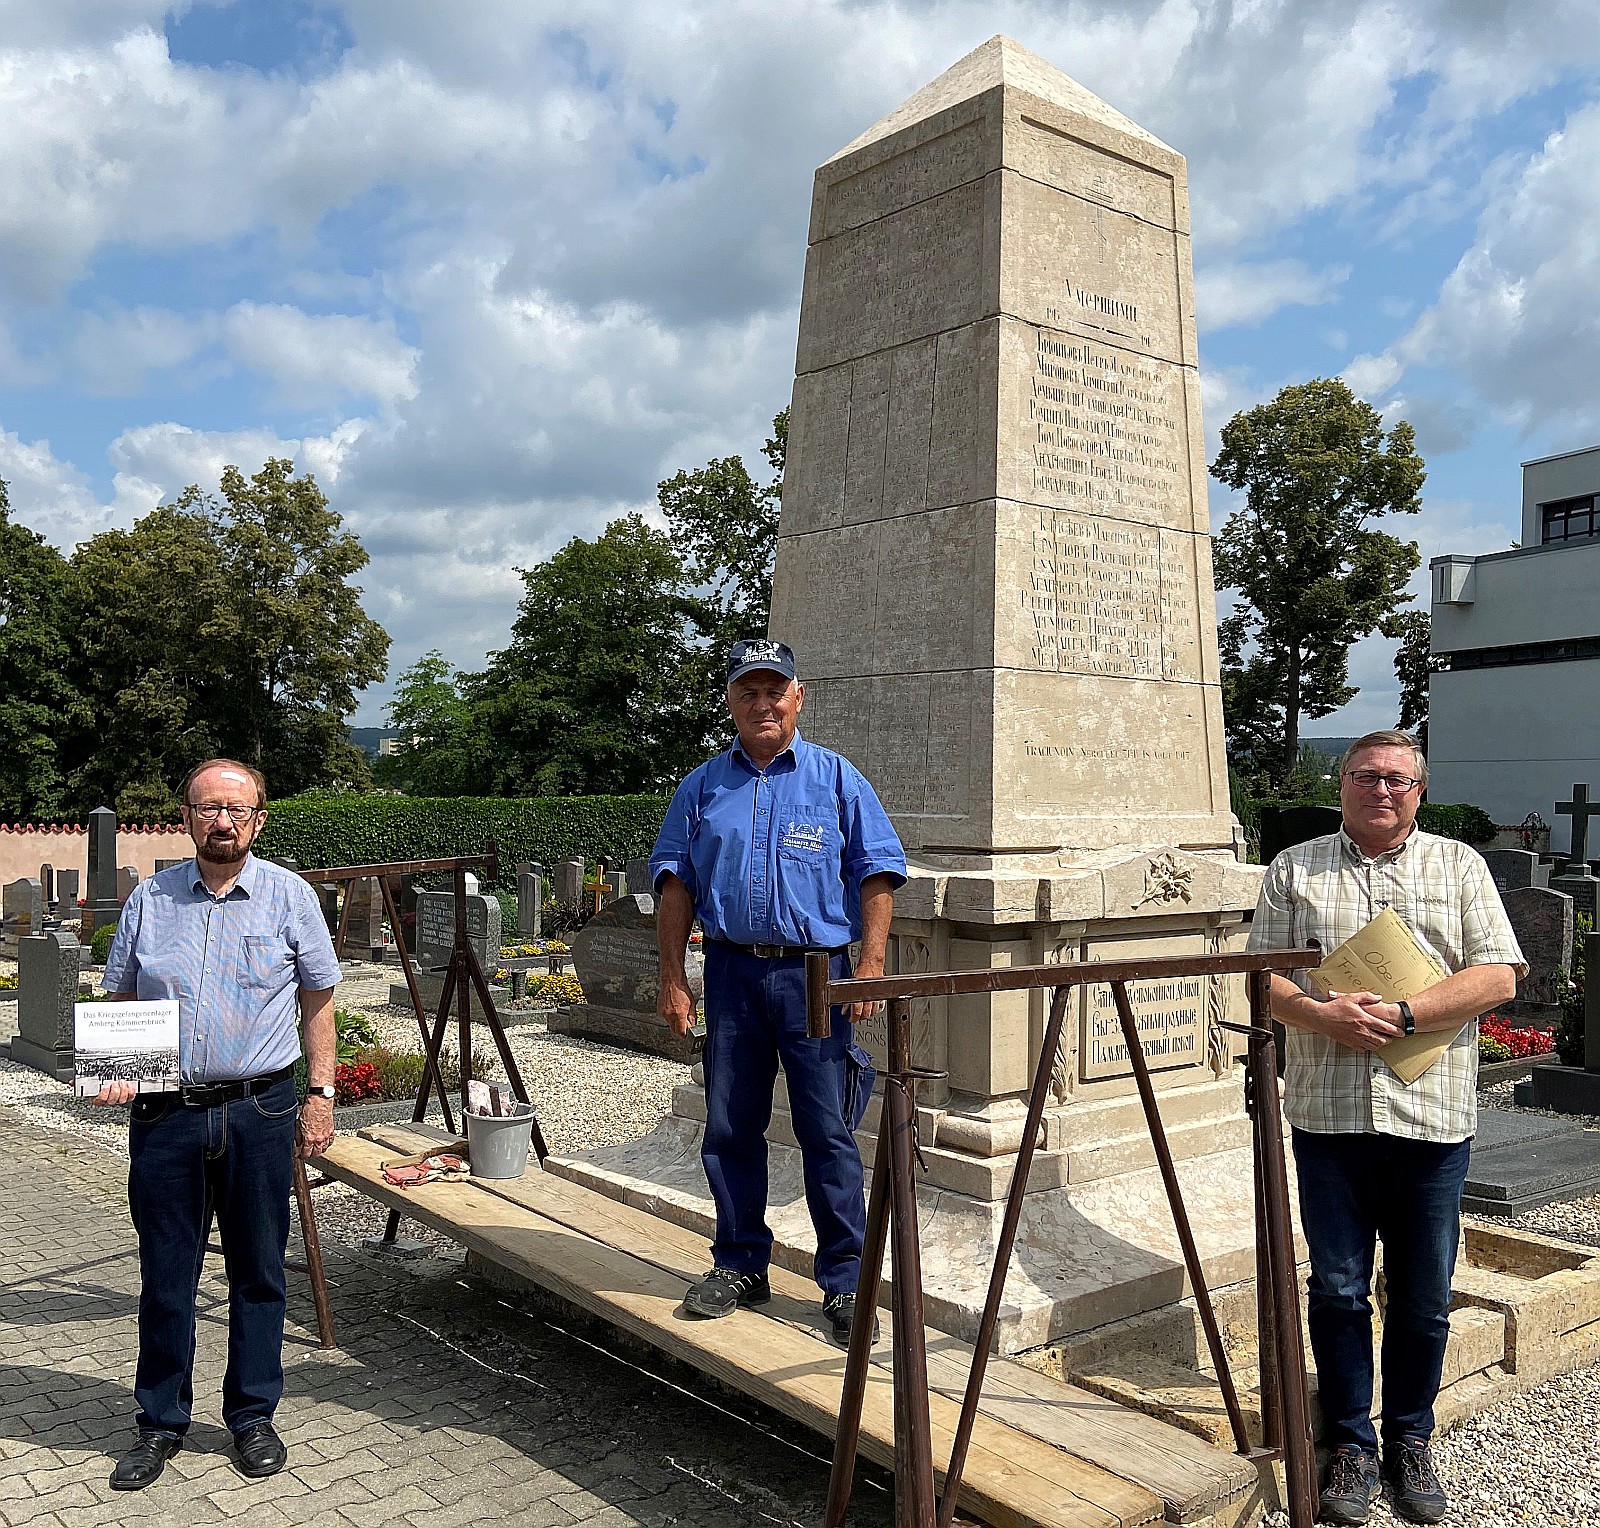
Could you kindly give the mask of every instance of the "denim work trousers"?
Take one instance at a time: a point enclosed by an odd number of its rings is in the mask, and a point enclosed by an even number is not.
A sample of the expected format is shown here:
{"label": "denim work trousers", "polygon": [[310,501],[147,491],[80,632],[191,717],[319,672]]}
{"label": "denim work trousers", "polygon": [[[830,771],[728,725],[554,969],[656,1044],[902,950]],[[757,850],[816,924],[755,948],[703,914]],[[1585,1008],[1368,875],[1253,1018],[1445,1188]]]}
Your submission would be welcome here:
{"label": "denim work trousers", "polygon": [[1352,1446],[1376,1454],[1378,1441],[1372,1423],[1373,1361],[1371,1288],[1376,1238],[1383,1243],[1386,1298],[1382,1347],[1382,1434],[1385,1445],[1430,1440],[1448,1333],[1451,1286],[1459,1237],[1461,1196],[1472,1142],[1446,1144],[1381,1135],[1312,1133],[1296,1129],[1292,1132],[1302,1223],[1312,1267],[1308,1285],[1308,1327],[1317,1372],[1326,1448]]}
{"label": "denim work trousers", "polygon": [[196,1294],[213,1217],[219,1230],[229,1288],[229,1342],[221,1419],[233,1433],[272,1416],[283,1390],[282,1342],[285,1313],[285,1260],[298,1103],[294,1081],[290,1076],[254,1097],[206,1108],[186,1108],[170,1093],[135,1100],[130,1125],[129,1202],[140,1245],[139,1353],[134,1389],[140,1429],[182,1436],[190,1425],[193,1398],[192,1373],[196,1339]]}
{"label": "denim work trousers", "polygon": [[[852,1026],[843,1008],[833,1009],[831,1037],[823,1041],[806,1036],[804,956],[762,959],[720,941],[705,942],[706,1043],[703,1055],[707,1116],[701,1156],[717,1213],[714,1265],[742,1272],[763,1272],[769,1266],[773,1236],[766,1223],[768,1151],[765,1137],[779,1062],[786,1078],[794,1131],[801,1148],[806,1199],[818,1242],[813,1274],[825,1295],[855,1291],[865,1230],[862,1160],[845,1112],[851,1067]],[[851,974],[847,954],[834,955],[829,969],[836,980]]]}

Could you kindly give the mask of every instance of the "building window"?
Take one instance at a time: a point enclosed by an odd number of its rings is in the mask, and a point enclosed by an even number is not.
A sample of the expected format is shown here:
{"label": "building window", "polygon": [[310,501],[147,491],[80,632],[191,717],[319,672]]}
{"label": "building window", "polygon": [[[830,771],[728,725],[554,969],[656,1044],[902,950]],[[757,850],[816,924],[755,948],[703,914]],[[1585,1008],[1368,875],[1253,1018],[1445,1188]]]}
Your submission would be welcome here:
{"label": "building window", "polygon": [[1596,509],[1594,496],[1589,496],[1544,504],[1540,506],[1542,514],[1542,543],[1549,544],[1590,537],[1600,532],[1600,513]]}

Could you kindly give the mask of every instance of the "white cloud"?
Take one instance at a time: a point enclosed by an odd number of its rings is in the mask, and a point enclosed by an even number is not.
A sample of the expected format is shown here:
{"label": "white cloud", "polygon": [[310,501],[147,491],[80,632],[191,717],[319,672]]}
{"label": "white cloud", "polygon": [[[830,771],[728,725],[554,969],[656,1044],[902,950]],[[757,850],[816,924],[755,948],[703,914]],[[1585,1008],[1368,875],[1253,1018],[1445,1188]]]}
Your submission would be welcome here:
{"label": "white cloud", "polygon": [[1315,272],[1296,258],[1265,262],[1201,265],[1196,273],[1197,323],[1202,332],[1238,326],[1256,326],[1287,305],[1316,306],[1332,301],[1350,274],[1349,265],[1334,265]]}
{"label": "white cloud", "polygon": [[238,363],[272,382],[280,399],[292,405],[310,406],[351,396],[370,398],[385,406],[415,395],[414,375],[419,352],[399,339],[392,320],[343,315],[312,316],[293,306],[245,301],[230,308],[221,320],[221,340]]}
{"label": "white cloud", "polygon": [[[208,343],[216,327],[207,317],[191,318],[168,310],[142,306],[131,309],[116,308],[81,314],[70,348],[74,369],[88,393],[99,395],[133,395],[142,390],[151,372],[167,371],[188,364]],[[203,379],[195,374],[190,384]]]}
{"label": "white cloud", "polygon": [[1376,400],[1398,382],[1405,369],[1393,355],[1386,352],[1378,355],[1368,354],[1357,355],[1340,373],[1353,392],[1371,402]]}

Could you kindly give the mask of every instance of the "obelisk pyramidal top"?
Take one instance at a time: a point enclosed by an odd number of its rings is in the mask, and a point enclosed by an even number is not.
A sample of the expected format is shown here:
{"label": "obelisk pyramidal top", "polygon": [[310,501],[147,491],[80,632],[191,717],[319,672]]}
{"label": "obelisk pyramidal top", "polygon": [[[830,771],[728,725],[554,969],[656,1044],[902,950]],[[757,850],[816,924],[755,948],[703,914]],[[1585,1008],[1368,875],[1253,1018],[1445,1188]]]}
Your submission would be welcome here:
{"label": "obelisk pyramidal top", "polygon": [[1156,844],[1196,852],[1231,848],[1200,411],[1184,158],[1013,40],[994,37],[824,163],[815,177],[771,629],[794,646],[809,688],[802,729],[848,756],[874,780],[910,850],[925,864],[977,871]]}

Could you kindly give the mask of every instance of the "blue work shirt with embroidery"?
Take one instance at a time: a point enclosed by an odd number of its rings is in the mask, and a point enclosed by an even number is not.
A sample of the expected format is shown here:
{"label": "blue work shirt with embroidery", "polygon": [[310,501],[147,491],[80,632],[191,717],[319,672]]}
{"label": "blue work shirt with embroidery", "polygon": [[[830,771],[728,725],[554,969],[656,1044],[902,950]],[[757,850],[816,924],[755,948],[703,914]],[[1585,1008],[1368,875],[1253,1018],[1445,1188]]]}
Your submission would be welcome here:
{"label": "blue work shirt with embroidery", "polygon": [[125,904],[108,955],[103,984],[107,992],[134,992],[139,1000],[178,1000],[180,1075],[185,1082],[221,1082],[262,1076],[292,1064],[300,1057],[297,992],[332,988],[342,976],[325,921],[312,888],[296,873],[247,854],[235,885],[220,899],[207,889],[194,859],[166,869],[137,885]]}
{"label": "blue work shirt with embroidery", "polygon": [[900,841],[869,782],[846,759],[827,749],[806,742],[799,735],[763,770],[757,770],[738,743],[693,771],[677,788],[651,854],[651,875],[658,891],[665,873],[674,873],[688,886],[705,936],[737,943],[839,948],[861,937],[860,884],[880,872],[892,876],[896,887],[905,881],[906,861]]}

